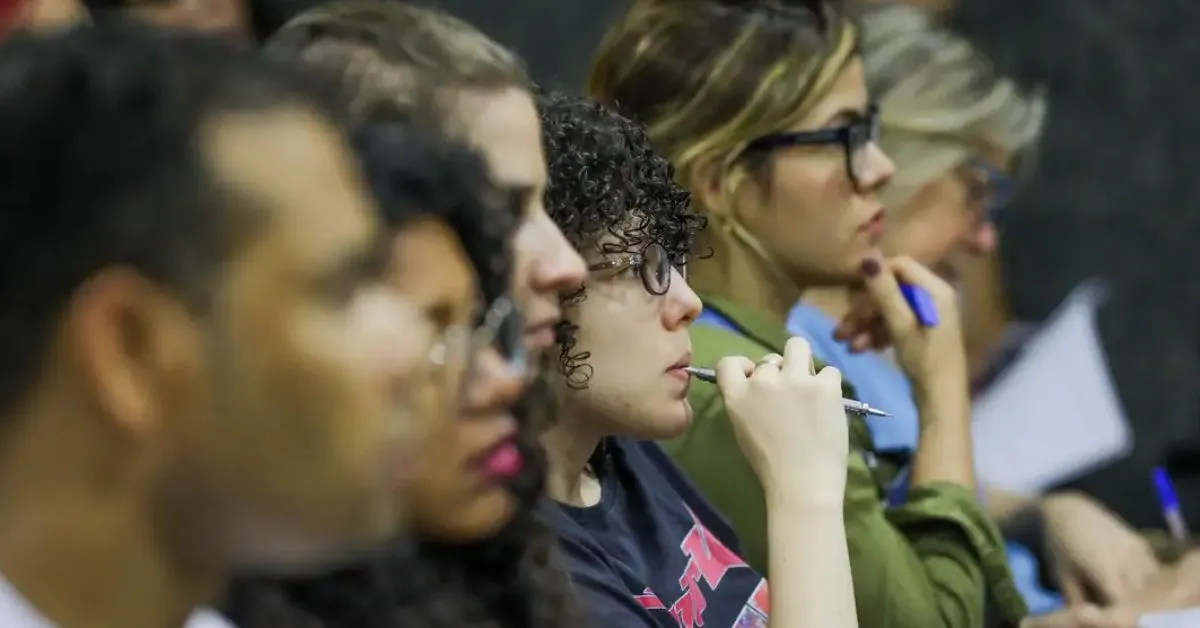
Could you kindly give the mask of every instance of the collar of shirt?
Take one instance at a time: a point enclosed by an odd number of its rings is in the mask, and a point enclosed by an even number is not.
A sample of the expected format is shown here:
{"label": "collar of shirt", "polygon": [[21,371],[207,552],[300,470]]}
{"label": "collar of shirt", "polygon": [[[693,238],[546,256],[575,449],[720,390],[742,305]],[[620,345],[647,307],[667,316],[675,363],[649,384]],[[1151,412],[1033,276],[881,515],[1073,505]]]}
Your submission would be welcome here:
{"label": "collar of shirt", "polygon": [[[55,624],[41,614],[6,580],[0,577],[0,626],[7,628],[58,628]],[[191,614],[183,628],[237,628],[214,611],[201,608]]]}

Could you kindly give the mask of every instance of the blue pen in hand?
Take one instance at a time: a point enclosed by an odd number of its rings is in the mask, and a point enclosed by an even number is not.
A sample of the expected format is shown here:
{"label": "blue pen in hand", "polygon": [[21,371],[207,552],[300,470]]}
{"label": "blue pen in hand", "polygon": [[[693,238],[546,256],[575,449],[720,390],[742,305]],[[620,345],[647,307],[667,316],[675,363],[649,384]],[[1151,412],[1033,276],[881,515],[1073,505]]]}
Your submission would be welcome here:
{"label": "blue pen in hand", "polygon": [[1186,521],[1181,510],[1172,480],[1165,469],[1157,466],[1153,471],[1153,481],[1163,516],[1169,532],[1175,541],[1181,545],[1186,545],[1190,538],[1190,532]]}
{"label": "blue pen in hand", "polygon": [[937,326],[939,319],[936,306],[930,294],[922,288],[914,284],[900,283],[899,287],[902,295],[915,317],[919,325],[923,327],[933,327]]}

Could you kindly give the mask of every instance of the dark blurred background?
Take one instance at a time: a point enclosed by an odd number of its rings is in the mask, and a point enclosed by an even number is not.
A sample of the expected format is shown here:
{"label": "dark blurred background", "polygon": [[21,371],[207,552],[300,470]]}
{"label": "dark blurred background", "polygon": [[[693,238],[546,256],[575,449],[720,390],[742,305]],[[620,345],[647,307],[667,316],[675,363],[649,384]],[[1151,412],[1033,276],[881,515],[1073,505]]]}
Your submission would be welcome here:
{"label": "dark blurred background", "polygon": [[625,5],[624,0],[525,0],[509,3],[492,0],[441,0],[428,3],[442,7],[474,24],[503,43],[519,52],[527,62],[534,77],[543,86],[564,89],[579,90],[585,76],[591,52],[599,42],[608,23]]}

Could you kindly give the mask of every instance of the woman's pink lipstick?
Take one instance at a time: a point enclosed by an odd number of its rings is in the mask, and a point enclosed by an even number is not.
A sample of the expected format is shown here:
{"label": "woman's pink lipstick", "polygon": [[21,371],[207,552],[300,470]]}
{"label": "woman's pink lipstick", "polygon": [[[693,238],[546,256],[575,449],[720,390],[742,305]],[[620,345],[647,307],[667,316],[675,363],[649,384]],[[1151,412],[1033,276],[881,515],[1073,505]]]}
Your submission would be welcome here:
{"label": "woman's pink lipstick", "polygon": [[481,465],[485,474],[494,479],[507,480],[515,478],[522,470],[524,462],[523,457],[515,441],[510,439],[499,444],[484,456],[481,461]]}

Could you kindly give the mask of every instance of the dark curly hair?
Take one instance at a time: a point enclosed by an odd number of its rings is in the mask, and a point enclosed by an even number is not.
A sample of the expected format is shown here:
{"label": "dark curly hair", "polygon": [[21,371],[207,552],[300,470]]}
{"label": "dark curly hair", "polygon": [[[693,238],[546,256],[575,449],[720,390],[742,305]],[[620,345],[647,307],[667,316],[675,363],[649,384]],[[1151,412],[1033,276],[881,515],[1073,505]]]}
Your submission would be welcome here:
{"label": "dark curly hair", "polygon": [[[518,444],[528,463],[512,486],[518,505],[513,520],[495,536],[475,543],[453,544],[424,539],[399,539],[365,562],[329,575],[293,580],[244,579],[234,584],[225,604],[226,613],[242,628],[508,628],[565,628],[574,625],[568,613],[566,581],[554,564],[555,538],[534,516],[535,505],[544,493],[545,457],[536,439],[549,396],[537,381],[513,410],[521,427]],[[443,218],[458,234],[476,267],[487,299],[507,293],[510,279],[508,250],[517,214],[492,205],[497,196],[480,157],[438,135],[389,124],[361,133],[358,145],[387,223],[395,229],[424,214]]]}
{"label": "dark curly hair", "polygon": [[[651,243],[661,244],[675,263],[682,264],[695,255],[695,237],[705,226],[706,218],[690,209],[689,195],[675,183],[672,164],[655,153],[643,126],[593,101],[556,92],[542,92],[537,95],[549,176],[545,199],[547,211],[566,237],[580,251],[592,249],[605,253],[638,253]],[[587,352],[575,352],[577,326],[566,320],[558,325],[559,367],[571,388],[585,388],[592,372]],[[564,297],[564,303],[574,304],[583,299],[586,287]]]}

